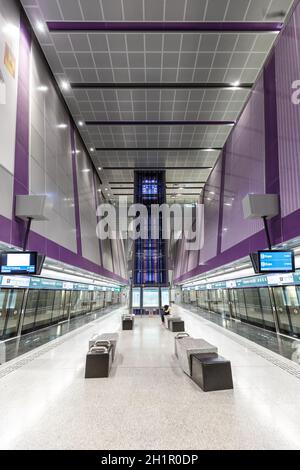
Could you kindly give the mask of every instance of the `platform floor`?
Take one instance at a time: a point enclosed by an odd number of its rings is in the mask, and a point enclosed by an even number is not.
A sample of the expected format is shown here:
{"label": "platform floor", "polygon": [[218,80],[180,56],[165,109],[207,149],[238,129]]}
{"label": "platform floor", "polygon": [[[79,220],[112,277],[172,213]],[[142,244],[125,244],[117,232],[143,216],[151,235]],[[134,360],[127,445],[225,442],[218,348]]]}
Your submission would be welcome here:
{"label": "platform floor", "polygon": [[116,359],[110,379],[84,379],[85,355],[89,338],[96,332],[111,332],[120,330],[121,309],[15,359],[0,367],[0,449],[300,449],[300,366],[195,314],[176,307],[185,319],[186,330],[194,336],[201,337],[218,346],[220,354],[231,360],[234,379],[234,390],[204,393],[182,372],[174,355],[174,334],[164,329],[157,317],[136,318],[134,330],[121,332]]}

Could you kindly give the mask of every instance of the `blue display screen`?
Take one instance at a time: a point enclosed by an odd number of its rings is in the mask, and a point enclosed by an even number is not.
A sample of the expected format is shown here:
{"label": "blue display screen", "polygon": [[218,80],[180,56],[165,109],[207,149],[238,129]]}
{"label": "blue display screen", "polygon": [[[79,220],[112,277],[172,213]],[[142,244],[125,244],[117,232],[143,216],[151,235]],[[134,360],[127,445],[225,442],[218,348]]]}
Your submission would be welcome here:
{"label": "blue display screen", "polygon": [[11,252],[7,253],[1,253],[1,274],[13,275],[13,274],[17,275],[22,274],[36,274],[37,268],[37,252]]}
{"label": "blue display screen", "polygon": [[142,194],[147,195],[153,195],[158,193],[158,189],[157,180],[153,179],[151,180],[145,180],[143,181],[142,190]]}
{"label": "blue display screen", "polygon": [[259,260],[259,270],[261,273],[272,272],[276,273],[293,272],[295,271],[294,255],[294,251],[277,251],[262,251],[258,252]]}

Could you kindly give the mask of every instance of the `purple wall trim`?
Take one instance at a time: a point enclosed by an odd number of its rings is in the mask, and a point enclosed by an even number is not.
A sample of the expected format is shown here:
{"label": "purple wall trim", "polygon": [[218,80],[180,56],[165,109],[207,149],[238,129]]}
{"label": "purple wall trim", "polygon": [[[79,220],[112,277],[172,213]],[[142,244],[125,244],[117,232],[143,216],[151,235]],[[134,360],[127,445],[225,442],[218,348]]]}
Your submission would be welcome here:
{"label": "purple wall trim", "polygon": [[160,121],[135,121],[86,121],[85,124],[89,126],[95,126],[93,125],[104,126],[147,126],[151,125],[157,126],[161,126],[165,125],[170,126],[181,125],[179,126],[188,125],[194,125],[192,126],[201,125],[216,125],[233,126],[236,121],[204,121],[200,120],[196,121],[168,121],[164,120]]}
{"label": "purple wall trim", "polygon": [[[29,194],[29,128],[30,118],[29,114],[30,106],[30,98],[29,94],[30,84],[30,57],[32,40],[31,31],[29,24],[23,13],[21,13],[20,22],[20,44],[19,65],[18,86],[16,132],[15,163],[14,168],[13,201],[13,206],[12,221],[0,215],[0,239],[4,242],[20,247],[22,247],[25,228],[24,222],[14,217],[15,207],[15,196]],[[73,168],[74,197],[76,221],[77,239],[77,244],[79,241],[78,254],[72,252],[44,237],[43,237],[32,231],[30,232],[28,244],[29,249],[37,250],[45,254],[51,258],[89,271],[114,280],[126,285],[128,281],[98,265],[89,261],[82,257],[80,224],[79,211],[75,153],[72,154]],[[71,124],[71,143],[72,151],[75,150],[75,133],[74,126]]]}
{"label": "purple wall trim", "polygon": [[[275,53],[273,53],[264,69],[264,96],[265,118],[265,189],[266,193],[280,195],[279,155],[278,140],[277,100],[276,79],[276,72]],[[282,239],[281,212],[279,215],[268,222],[271,236],[271,241],[273,245],[280,243]]]}
{"label": "purple wall trim", "polygon": [[118,32],[135,31],[142,32],[146,31],[157,32],[166,32],[170,31],[179,32],[199,32],[203,31],[214,32],[265,32],[280,31],[284,24],[280,22],[190,22],[186,21],[172,22],[90,22],[62,22],[47,22],[48,29],[52,32],[67,31],[108,31]]}
{"label": "purple wall trim", "polygon": [[76,158],[77,156],[76,152],[75,133],[75,129],[70,121],[71,142],[72,162],[73,186],[74,197],[75,213],[76,236],[77,244],[77,252],[79,256],[82,256],[81,229],[80,222],[79,195],[78,197],[77,166]]}
{"label": "purple wall trim", "polygon": [[[177,283],[185,281],[192,278],[192,277],[200,275],[212,269],[215,269],[226,264],[231,262],[235,259],[240,259],[248,255],[250,252],[266,248],[266,240],[264,231],[260,231],[251,237],[208,261],[205,266],[200,266],[174,280]],[[284,237],[283,242],[299,236],[300,213],[300,209],[283,218],[282,222]]]}
{"label": "purple wall trim", "polygon": [[225,143],[223,151],[220,158],[222,159],[221,166],[222,164],[221,172],[220,193],[219,210],[218,231],[217,250],[217,254],[220,254],[222,250],[222,238],[223,222],[223,218],[224,196],[225,177],[226,167],[226,143]]}
{"label": "purple wall trim", "polygon": [[25,223],[21,220],[14,217],[15,211],[16,195],[26,195],[29,191],[29,110],[30,104],[29,102],[30,72],[29,68],[31,47],[32,40],[30,27],[22,11],[20,17],[20,31],[19,54],[18,84],[17,101],[16,136],[13,192],[12,233],[12,243],[21,246],[23,241],[25,227]]}
{"label": "purple wall trim", "polygon": [[174,280],[175,283],[183,282],[195,276],[200,275],[213,269],[215,269],[231,262],[236,259],[240,259],[246,256],[251,252],[257,250],[266,248],[265,234],[264,231],[260,231],[248,239],[241,242],[233,247],[211,259],[204,265],[200,266],[189,272],[188,272]]}
{"label": "purple wall trim", "polygon": [[[128,281],[120,276],[111,272],[100,266],[82,257],[50,240],[49,240],[33,231],[31,231],[30,234],[28,244],[29,249],[36,250],[46,254],[47,257],[57,260],[75,267],[78,267],[115,281],[124,284],[128,284]],[[12,223],[10,220],[0,215],[0,239],[4,242],[9,244],[12,243],[10,238]]]}
{"label": "purple wall trim", "polygon": [[[101,197],[97,189],[97,177],[95,172],[93,172],[94,190],[95,206],[97,221],[98,223],[97,210],[97,209],[99,205],[101,202]],[[103,267],[103,263],[102,248],[101,241],[98,237],[99,250],[101,267],[102,265]]]}

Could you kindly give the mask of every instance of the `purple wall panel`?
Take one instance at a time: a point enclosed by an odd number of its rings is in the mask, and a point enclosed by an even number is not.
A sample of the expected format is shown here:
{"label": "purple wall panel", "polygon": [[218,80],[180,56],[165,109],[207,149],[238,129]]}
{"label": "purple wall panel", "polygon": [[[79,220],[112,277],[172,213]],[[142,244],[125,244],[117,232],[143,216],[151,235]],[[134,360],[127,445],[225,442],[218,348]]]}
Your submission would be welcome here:
{"label": "purple wall panel", "polygon": [[18,83],[17,108],[16,127],[15,161],[14,170],[13,199],[13,203],[11,243],[22,247],[25,226],[24,222],[14,217],[15,209],[15,195],[28,195],[29,187],[29,108],[30,70],[29,66],[30,62],[31,44],[31,30],[22,12],[20,18],[20,37],[19,60]]}
{"label": "purple wall panel", "polygon": [[244,219],[242,207],[242,201],[245,196],[250,193],[256,193],[263,194],[265,191],[264,172],[265,156],[265,147],[264,130],[265,126],[264,115],[264,99],[263,78],[261,78],[253,91],[250,99],[243,112],[239,121],[228,140],[226,146],[226,158],[224,188],[222,237],[222,252],[228,249],[262,229],[262,224],[260,221],[246,220]]}
{"label": "purple wall panel", "polygon": [[[31,44],[31,30],[26,18],[21,13],[20,28],[20,45],[17,107],[16,130],[15,164],[14,171],[13,199],[14,203],[13,208],[12,221],[0,215],[0,239],[5,242],[13,245],[21,247],[25,231],[25,226],[24,222],[14,217],[15,205],[15,195],[27,195],[29,191],[29,129],[30,121],[29,117],[30,97],[30,66]],[[40,251],[49,257],[109,278],[121,283],[126,283],[127,281],[117,274],[113,273],[102,267],[82,257],[80,246],[80,236],[78,239],[79,245],[77,254],[70,251],[54,242],[31,231],[29,237],[28,248]],[[76,221],[77,235],[80,228],[77,219]],[[75,205],[78,205],[78,198],[75,197]],[[73,137],[73,151],[74,149],[74,135]]]}
{"label": "purple wall panel", "polygon": [[81,229],[80,218],[79,197],[77,177],[77,167],[76,160],[77,156],[76,152],[75,133],[75,129],[71,121],[70,123],[71,143],[72,159],[72,163],[73,185],[74,196],[75,212],[76,235],[77,247],[77,252],[79,256],[82,256],[82,250]]}
{"label": "purple wall panel", "polygon": [[280,182],[281,194],[281,205],[282,217],[286,216],[299,209],[300,204],[300,105],[293,104],[291,97],[293,92],[292,85],[293,81],[300,80],[300,5],[298,5],[290,22],[283,33],[282,36],[275,49],[276,71],[277,101],[278,134]]}
{"label": "purple wall panel", "polygon": [[221,182],[222,160],[222,156],[218,161],[211,174],[205,187],[204,196],[204,245],[200,253],[199,265],[203,265],[217,254],[218,242],[218,229],[219,219],[220,197]]}

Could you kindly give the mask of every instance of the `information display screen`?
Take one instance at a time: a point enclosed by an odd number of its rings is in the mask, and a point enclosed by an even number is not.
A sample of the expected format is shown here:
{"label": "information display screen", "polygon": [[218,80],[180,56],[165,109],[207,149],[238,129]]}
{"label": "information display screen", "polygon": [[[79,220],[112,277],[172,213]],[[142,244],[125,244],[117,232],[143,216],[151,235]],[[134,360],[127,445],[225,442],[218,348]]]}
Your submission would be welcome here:
{"label": "information display screen", "polygon": [[142,190],[142,194],[147,195],[156,195],[158,192],[157,180],[153,179],[154,180],[145,180],[143,181]]}
{"label": "information display screen", "polygon": [[132,307],[135,308],[140,308],[141,296],[141,289],[139,288],[133,288],[132,291]]}
{"label": "information display screen", "polygon": [[258,251],[258,264],[260,273],[286,273],[295,271],[295,267],[294,252],[290,250],[283,250],[281,251],[277,250],[271,251],[264,250],[266,251]]}
{"label": "information display screen", "polygon": [[33,274],[37,274],[37,252],[5,252],[0,255],[0,269],[1,274],[16,275]]}
{"label": "information display screen", "polygon": [[159,307],[159,290],[158,288],[155,288],[151,289],[143,289],[143,307],[152,307],[156,308]]}
{"label": "information display screen", "polygon": [[169,289],[165,288],[162,288],[161,291],[161,306],[168,305],[170,304],[170,296]]}

